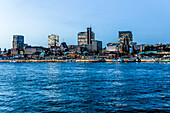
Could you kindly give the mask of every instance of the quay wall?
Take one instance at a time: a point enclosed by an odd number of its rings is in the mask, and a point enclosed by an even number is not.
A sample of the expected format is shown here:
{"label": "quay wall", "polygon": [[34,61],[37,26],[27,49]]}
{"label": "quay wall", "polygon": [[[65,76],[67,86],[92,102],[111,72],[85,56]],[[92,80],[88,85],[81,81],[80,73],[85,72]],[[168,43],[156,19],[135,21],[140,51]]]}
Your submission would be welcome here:
{"label": "quay wall", "polygon": [[[22,63],[42,63],[40,62],[44,63],[42,62],[46,63],[45,62],[49,63],[52,62],[57,62],[55,63],[60,62],[120,62],[118,61],[113,61],[109,60],[105,61],[95,60],[90,59],[88,60],[79,59],[77,60],[0,60],[0,63],[7,63],[11,62]],[[141,60],[143,61],[139,61],[142,62],[157,62],[153,60]],[[136,61],[122,61],[126,63],[127,62],[138,62]]]}

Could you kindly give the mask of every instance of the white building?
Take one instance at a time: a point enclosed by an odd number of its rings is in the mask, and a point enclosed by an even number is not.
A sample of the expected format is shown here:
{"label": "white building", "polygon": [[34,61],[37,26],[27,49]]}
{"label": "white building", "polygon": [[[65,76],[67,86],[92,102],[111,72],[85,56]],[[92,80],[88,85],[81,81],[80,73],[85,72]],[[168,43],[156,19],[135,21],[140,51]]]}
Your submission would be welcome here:
{"label": "white building", "polygon": [[49,34],[48,37],[48,48],[51,48],[53,46],[54,47],[55,46],[59,46],[59,36],[55,34]]}
{"label": "white building", "polygon": [[121,44],[117,43],[108,43],[106,47],[106,51],[113,52],[117,52],[118,50],[118,46]]}

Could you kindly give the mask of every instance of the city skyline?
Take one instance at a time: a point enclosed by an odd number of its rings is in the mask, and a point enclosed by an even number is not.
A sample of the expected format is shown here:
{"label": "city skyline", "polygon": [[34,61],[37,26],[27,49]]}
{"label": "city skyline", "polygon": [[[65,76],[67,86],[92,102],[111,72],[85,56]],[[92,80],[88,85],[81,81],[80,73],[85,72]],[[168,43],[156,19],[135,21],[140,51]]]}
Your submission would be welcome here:
{"label": "city skyline", "polygon": [[[110,42],[118,42],[118,31],[132,31],[134,40],[134,42],[150,44],[155,44],[159,42],[165,43],[169,43],[170,39],[167,35],[168,30],[170,26],[168,19],[170,16],[169,9],[170,9],[168,5],[170,1],[166,0],[160,1],[155,0],[147,1],[137,1],[133,0],[127,1],[123,0],[119,1],[113,1],[109,0],[105,1],[91,1],[89,5],[88,2],[82,2],[77,0],[73,3],[70,1],[62,1],[51,0],[50,2],[45,0],[44,1],[36,0],[35,1],[31,0],[17,0],[13,1],[5,0],[0,0],[0,11],[1,15],[0,22],[0,48],[12,48],[12,36],[16,34],[20,34],[24,35],[26,43],[33,45],[44,46],[48,47],[48,34],[58,34],[60,37],[60,44],[64,39],[68,45],[77,44],[77,36],[78,32],[85,31],[87,27],[92,26],[93,30],[96,35],[95,38],[102,41],[104,46],[105,45]],[[152,5],[152,8],[149,7]]]}

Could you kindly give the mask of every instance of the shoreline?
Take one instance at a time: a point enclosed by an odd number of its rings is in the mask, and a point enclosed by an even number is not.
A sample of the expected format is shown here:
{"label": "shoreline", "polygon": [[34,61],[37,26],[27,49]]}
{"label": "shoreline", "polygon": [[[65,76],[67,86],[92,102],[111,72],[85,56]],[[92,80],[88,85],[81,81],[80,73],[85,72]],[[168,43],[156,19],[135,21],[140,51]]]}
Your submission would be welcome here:
{"label": "shoreline", "polygon": [[97,62],[95,63],[99,62],[114,63],[130,63],[134,62],[138,63],[142,62],[141,63],[145,62],[143,63],[170,63],[170,62],[162,62],[148,61],[139,61],[141,62],[133,61],[126,61],[122,62],[114,61],[106,61],[92,60],[84,60],[80,59],[78,60],[0,60],[0,63],[87,63],[85,62],[90,63],[92,63]]}

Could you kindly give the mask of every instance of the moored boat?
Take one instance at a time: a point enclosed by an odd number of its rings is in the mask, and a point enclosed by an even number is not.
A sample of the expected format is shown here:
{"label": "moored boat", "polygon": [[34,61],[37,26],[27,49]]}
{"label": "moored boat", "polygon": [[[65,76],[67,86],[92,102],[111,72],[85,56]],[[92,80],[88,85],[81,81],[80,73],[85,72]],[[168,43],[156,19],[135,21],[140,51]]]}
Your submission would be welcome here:
{"label": "moored boat", "polygon": [[163,57],[158,60],[158,62],[170,62],[170,56],[165,56],[167,57]]}
{"label": "moored boat", "polygon": [[100,59],[78,59],[76,60],[74,61],[76,62],[100,62]]}
{"label": "moored boat", "polygon": [[116,59],[105,59],[105,62],[122,62],[124,61],[120,58]]}
{"label": "moored boat", "polygon": [[156,59],[153,57],[143,57],[139,60],[142,62],[156,62]]}
{"label": "moored boat", "polygon": [[131,57],[129,58],[123,58],[123,61],[126,62],[136,62],[137,60],[137,58]]}
{"label": "moored boat", "polygon": [[119,62],[115,59],[105,59],[106,62]]}

